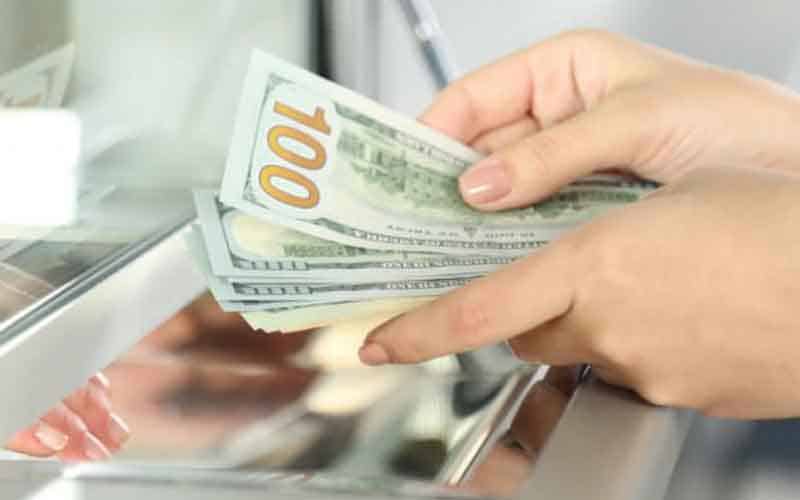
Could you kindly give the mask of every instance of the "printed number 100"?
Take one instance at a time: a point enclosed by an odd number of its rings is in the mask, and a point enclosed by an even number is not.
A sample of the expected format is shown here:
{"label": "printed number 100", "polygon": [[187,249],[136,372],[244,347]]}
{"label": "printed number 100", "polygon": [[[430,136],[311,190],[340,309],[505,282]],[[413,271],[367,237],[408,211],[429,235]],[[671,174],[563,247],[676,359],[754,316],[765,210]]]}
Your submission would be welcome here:
{"label": "printed number 100", "polygon": [[[270,151],[288,164],[269,164],[262,168],[259,174],[259,183],[264,192],[276,200],[293,207],[307,209],[313,208],[319,203],[320,197],[319,189],[314,182],[303,174],[299,169],[318,170],[326,164],[327,156],[324,147],[309,133],[289,125],[275,125],[267,132],[267,145]],[[280,102],[275,102],[274,112],[287,118],[301,125],[326,135],[330,135],[331,130],[324,116],[324,110],[318,107],[312,116]],[[277,178],[297,186],[306,192],[304,196],[288,192],[273,182]],[[287,149],[281,141],[294,141],[307,147],[311,155],[306,155]]]}

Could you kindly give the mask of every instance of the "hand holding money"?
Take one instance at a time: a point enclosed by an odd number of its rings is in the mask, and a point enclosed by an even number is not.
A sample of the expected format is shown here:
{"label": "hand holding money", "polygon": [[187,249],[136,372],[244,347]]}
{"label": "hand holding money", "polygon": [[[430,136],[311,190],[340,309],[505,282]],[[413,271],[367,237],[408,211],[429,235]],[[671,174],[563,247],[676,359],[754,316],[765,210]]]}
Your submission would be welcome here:
{"label": "hand holding money", "polygon": [[665,182],[666,186],[648,198],[583,225],[541,250],[383,325],[372,333],[360,352],[367,364],[410,363],[507,340],[522,359],[557,365],[588,363],[604,380],[633,388],[652,403],[697,409],[709,415],[743,418],[797,417],[800,413],[799,366],[800,240],[800,98],[787,89],[741,74],[704,66],[611,35],[582,31],[544,42],[474,73],[444,92],[423,118],[428,124],[491,154],[461,178],[464,197],[481,210],[506,209],[540,199],[569,180],[622,162],[641,175]]}
{"label": "hand holding money", "polygon": [[189,244],[199,264],[206,270],[213,294],[227,310],[241,311],[252,325],[270,331],[291,331],[356,316],[401,312],[455,289],[538,248],[577,225],[623,203],[634,202],[654,188],[655,184],[619,176],[598,176],[581,179],[541,203],[507,212],[485,215],[462,202],[458,186],[459,174],[482,157],[479,153],[415,121],[405,118],[330,82],[264,54],[254,52],[239,108],[221,192],[197,192],[195,197],[200,225]]}

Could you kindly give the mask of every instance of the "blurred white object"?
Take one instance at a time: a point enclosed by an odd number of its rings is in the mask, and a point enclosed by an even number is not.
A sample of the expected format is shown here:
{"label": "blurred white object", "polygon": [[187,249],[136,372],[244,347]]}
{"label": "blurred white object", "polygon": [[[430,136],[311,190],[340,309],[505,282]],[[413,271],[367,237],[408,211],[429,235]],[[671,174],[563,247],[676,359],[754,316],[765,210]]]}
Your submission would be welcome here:
{"label": "blurred white object", "polygon": [[75,53],[74,44],[68,44],[20,67],[0,76],[0,108],[7,107],[57,107],[61,105],[68,84]]}
{"label": "blurred white object", "polygon": [[0,167],[3,181],[0,185],[0,224],[21,225],[64,225],[75,221],[77,209],[77,184],[76,171],[80,150],[81,123],[74,113],[61,110],[0,110]]}

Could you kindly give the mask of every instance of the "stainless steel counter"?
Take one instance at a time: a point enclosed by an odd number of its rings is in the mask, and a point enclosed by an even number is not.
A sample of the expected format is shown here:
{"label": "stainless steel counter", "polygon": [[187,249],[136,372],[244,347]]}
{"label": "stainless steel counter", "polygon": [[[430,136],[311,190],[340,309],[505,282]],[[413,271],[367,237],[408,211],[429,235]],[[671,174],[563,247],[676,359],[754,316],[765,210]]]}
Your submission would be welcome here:
{"label": "stainless steel counter", "polygon": [[800,488],[800,420],[750,422],[710,419],[697,417],[687,437],[686,445],[680,457],[666,497],[670,500],[688,499],[697,500],[778,500],[797,498]]}

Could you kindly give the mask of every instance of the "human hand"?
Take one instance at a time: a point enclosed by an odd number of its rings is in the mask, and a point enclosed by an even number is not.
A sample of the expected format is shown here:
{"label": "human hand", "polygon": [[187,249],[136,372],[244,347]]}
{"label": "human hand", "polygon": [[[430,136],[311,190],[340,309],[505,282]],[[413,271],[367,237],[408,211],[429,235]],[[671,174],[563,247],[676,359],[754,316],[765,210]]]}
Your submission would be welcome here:
{"label": "human hand", "polygon": [[711,67],[611,34],[594,31],[580,31],[560,35],[479,70],[448,87],[422,117],[422,121],[490,155],[462,175],[460,185],[463,199],[481,211],[523,206],[547,197],[569,182],[590,173],[613,168],[628,168],[641,177],[666,183],[699,166],[749,165],[800,170],[800,98],[787,90],[763,79]]}
{"label": "human hand", "polygon": [[630,387],[655,404],[694,408],[709,415],[745,418],[800,416],[800,315],[796,313],[800,298],[800,176],[772,169],[696,168],[640,202],[605,214],[531,255],[379,327],[368,338],[359,355],[368,364],[416,362],[449,353],[468,350],[508,339],[519,358],[554,365],[589,363],[605,381]]}
{"label": "human hand", "polygon": [[98,372],[83,388],[76,391],[41,418],[39,422],[15,435],[6,446],[10,450],[38,457],[56,456],[66,461],[101,460],[109,458],[112,452],[119,450],[128,437],[129,431],[126,425],[111,409],[110,388],[107,378]]}

